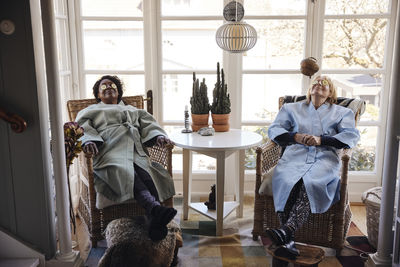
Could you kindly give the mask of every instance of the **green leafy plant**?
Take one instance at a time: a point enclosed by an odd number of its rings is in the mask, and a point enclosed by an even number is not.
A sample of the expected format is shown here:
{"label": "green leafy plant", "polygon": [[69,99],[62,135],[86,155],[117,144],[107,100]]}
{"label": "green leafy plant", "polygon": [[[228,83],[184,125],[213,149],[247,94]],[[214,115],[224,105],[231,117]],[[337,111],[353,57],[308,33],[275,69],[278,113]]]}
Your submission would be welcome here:
{"label": "green leafy plant", "polygon": [[193,79],[192,96],[190,99],[191,109],[191,113],[194,114],[208,114],[210,109],[209,99],[208,98],[207,91],[207,87],[205,83],[205,79],[203,77],[203,81],[202,81],[199,86],[199,79],[196,79],[196,76],[194,71],[193,74]]}
{"label": "green leafy plant", "polygon": [[372,171],[374,170],[375,162],[375,151],[369,151],[361,146],[359,143],[354,149],[353,147],[352,156],[349,165],[349,170],[352,171]]}
{"label": "green leafy plant", "polygon": [[229,114],[231,111],[230,95],[227,92],[227,85],[225,84],[224,73],[223,69],[221,69],[221,73],[220,75],[220,70],[219,63],[217,63],[217,81],[214,88],[213,93],[213,102],[211,108],[211,112],[214,114]]}
{"label": "green leafy plant", "polygon": [[[256,150],[255,148],[251,148],[251,149],[246,150],[245,157],[245,168],[249,170],[255,169],[256,167]],[[255,127],[257,126],[253,127],[247,130],[255,132],[259,134],[263,137],[263,139],[262,143],[266,143],[269,139],[268,138],[268,127]]]}

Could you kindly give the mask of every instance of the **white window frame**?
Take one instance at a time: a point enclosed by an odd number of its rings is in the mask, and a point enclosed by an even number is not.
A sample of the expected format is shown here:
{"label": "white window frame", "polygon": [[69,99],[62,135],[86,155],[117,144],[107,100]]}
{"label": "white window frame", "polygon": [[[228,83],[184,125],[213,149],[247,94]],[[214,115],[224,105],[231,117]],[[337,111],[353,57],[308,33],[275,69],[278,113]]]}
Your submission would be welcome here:
{"label": "white window frame", "polygon": [[[380,118],[376,121],[360,121],[359,126],[377,126],[378,130],[375,167],[375,172],[350,172],[350,199],[359,202],[361,193],[371,187],[380,185],[383,166],[384,147],[390,82],[392,65],[392,54],[394,38],[394,33],[397,5],[397,1],[391,0],[389,4],[391,13],[379,14],[339,15],[325,15],[325,0],[306,0],[306,13],[302,15],[291,15],[281,16],[277,15],[259,16],[246,15],[245,20],[305,19],[304,57],[314,56],[322,63],[323,25],[325,19],[382,18],[388,19],[384,64],[383,69],[326,69],[322,66],[320,73],[329,75],[346,73],[363,74],[379,73],[384,75],[381,93]],[[143,21],[144,37],[144,53],[145,67],[143,71],[112,70],[117,74],[142,74],[145,78],[145,91],[152,90],[153,94],[154,115],[162,126],[172,126],[183,125],[183,121],[177,121],[165,120],[162,113],[163,105],[162,76],[166,74],[192,74],[192,70],[188,71],[176,70],[162,70],[161,21],[186,20],[222,20],[222,14],[223,6],[221,6],[221,16],[161,16],[161,0],[143,0],[143,18],[139,17],[81,17],[80,0],[74,0],[74,11],[69,10],[69,15],[76,23],[76,34],[70,33],[76,37],[76,47],[71,46],[73,53],[78,56],[76,62],[72,61],[72,70],[79,70],[80,97],[84,96],[85,74],[107,74],[107,70],[95,70],[85,71],[84,66],[82,24],[82,20],[111,21],[117,20],[136,21]],[[242,103],[241,99],[242,85],[242,78],[244,74],[300,74],[299,69],[275,69],[269,70],[249,69],[243,70],[242,54],[231,54],[224,51],[222,65],[225,71],[232,104],[231,121],[231,128],[239,128],[243,126],[268,125],[272,122],[264,120],[254,121],[242,121]],[[254,180],[254,171],[247,171],[245,181],[251,185]],[[306,76],[302,78],[302,92],[306,92],[310,81]],[[215,74],[215,70],[205,70],[197,69],[196,74]],[[253,191],[255,186],[246,186],[246,190]],[[230,0],[223,0],[224,6]]]}
{"label": "white window frame", "polygon": [[[75,7],[74,18],[73,16],[76,26],[76,33],[77,53],[78,57],[77,62],[77,69],[79,69],[79,84],[81,85],[80,94],[81,99],[86,97],[86,90],[84,90],[86,86],[86,75],[91,74],[99,75],[103,75],[110,74],[110,70],[98,69],[92,69],[86,70],[85,67],[84,55],[83,28],[83,21],[128,21],[132,22],[143,21],[143,26],[144,38],[145,36],[145,24],[144,20],[145,14],[145,7],[148,1],[143,1],[143,17],[133,16],[120,16],[116,17],[110,16],[83,16],[81,8],[81,0],[74,0],[74,9]],[[150,62],[145,61],[149,57],[146,52],[146,45],[145,47],[144,56],[145,62],[145,66],[144,70],[130,70],[116,69],[112,70],[112,73],[118,75],[141,75],[145,76],[146,70],[146,65],[148,66]],[[145,89],[146,93],[149,89],[147,79],[145,79]],[[152,16],[148,14],[147,17],[151,17]],[[145,46],[147,42],[145,39]]]}
{"label": "white window frame", "polygon": [[[354,171],[350,172],[349,184],[350,188],[349,196],[352,201],[360,202],[360,197],[362,193],[369,188],[381,185],[381,180],[383,169],[383,164],[384,148],[388,107],[389,88],[390,84],[392,63],[392,55],[394,36],[394,30],[396,18],[397,1],[391,1],[389,4],[389,9],[392,13],[378,14],[340,15],[325,15],[325,1],[315,1],[307,0],[306,15],[282,16],[255,16],[247,15],[246,20],[255,19],[265,20],[280,19],[306,19],[305,46],[304,57],[313,56],[317,58],[318,62],[322,62],[322,51],[325,19],[351,19],[358,18],[362,19],[375,18],[379,18],[388,19],[385,50],[384,65],[382,69],[324,69],[323,64],[319,73],[328,75],[333,74],[383,74],[384,78],[381,93],[380,116],[377,121],[360,121],[358,126],[374,126],[378,127],[377,146],[376,150],[375,169],[373,172],[360,171]],[[241,72],[236,69],[236,75],[242,77],[243,74],[300,74],[299,70],[288,69],[256,70],[247,69]],[[240,113],[234,117],[241,122],[241,126],[249,126],[270,125],[271,121],[264,120],[252,121],[241,120],[241,103],[236,103],[239,108]],[[235,90],[231,90],[231,97],[235,99],[240,99],[242,87]],[[307,77],[303,77],[302,88],[302,92],[306,93],[310,81]],[[250,171],[247,173],[254,175],[255,171]],[[242,85],[239,81],[234,84]],[[232,70],[227,73],[234,73]],[[228,87],[232,89],[232,85]]]}
{"label": "white window frame", "polygon": [[[372,187],[381,185],[382,181],[384,150],[389,99],[390,83],[392,72],[392,54],[394,42],[395,26],[397,5],[397,1],[389,1],[389,9],[392,13],[376,14],[342,15],[325,15],[325,1],[316,1],[317,11],[315,15],[317,20],[323,25],[325,19],[352,19],[357,18],[361,19],[378,18],[388,19],[386,38],[384,61],[383,68],[379,69],[326,69],[322,66],[321,74],[336,74],[382,74],[384,78],[381,93],[380,91],[381,100],[379,113],[380,115],[378,121],[360,121],[358,124],[359,127],[368,126],[373,126],[378,128],[378,133],[376,143],[375,169],[373,172],[359,171],[353,171],[349,173],[349,197],[351,201],[361,202],[360,197],[364,191]],[[317,37],[313,39],[318,40],[317,47],[318,51],[317,60],[322,63],[322,49],[323,27],[320,27],[316,33]]]}
{"label": "white window frame", "polygon": [[[70,88],[65,88],[65,83],[60,83],[61,94],[64,98],[62,102],[64,105],[63,121],[69,121],[66,110],[66,101],[70,99],[76,99],[81,98],[79,87],[78,72],[78,65],[76,53],[77,49],[76,34],[75,29],[76,29],[74,17],[75,12],[74,3],[73,1],[61,0],[55,0],[55,4],[54,7],[58,6],[62,6],[65,13],[61,14],[54,10],[54,14],[55,24],[58,21],[63,22],[67,27],[61,37],[57,38],[56,41],[64,43],[67,48],[65,59],[69,61],[69,67],[67,68],[59,65],[59,81],[64,82],[65,78],[69,80]],[[74,206],[75,208],[78,203],[79,193],[78,195],[79,189],[78,175],[80,172],[79,164],[74,164],[70,167],[69,176]]]}

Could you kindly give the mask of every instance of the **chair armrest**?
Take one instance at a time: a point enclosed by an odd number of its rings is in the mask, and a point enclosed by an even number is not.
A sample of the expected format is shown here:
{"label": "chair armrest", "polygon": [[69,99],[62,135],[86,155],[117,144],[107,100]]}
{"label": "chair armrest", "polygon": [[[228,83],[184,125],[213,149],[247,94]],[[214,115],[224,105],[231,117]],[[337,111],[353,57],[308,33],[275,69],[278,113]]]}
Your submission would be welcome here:
{"label": "chair armrest", "polygon": [[271,168],[276,165],[280,157],[281,147],[272,141],[270,139],[269,141],[257,147],[256,150],[257,157],[256,172],[257,173],[261,175],[265,174]]}
{"label": "chair armrest", "polygon": [[344,208],[345,204],[348,200],[347,192],[348,178],[348,172],[349,162],[351,158],[352,150],[353,149],[342,149],[340,156],[342,163],[341,176],[341,180],[340,197],[341,207]]}
{"label": "chair armrest", "polygon": [[281,147],[272,141],[270,139],[269,141],[263,144],[258,146],[256,149],[256,193],[258,193],[259,188],[261,184],[261,180],[263,175],[270,169],[276,165],[280,157],[281,149]]}
{"label": "chair armrest", "polygon": [[151,160],[160,164],[165,168],[167,169],[171,176],[172,178],[172,151],[175,145],[167,144],[163,147],[156,145],[148,148]]}
{"label": "chair armrest", "polygon": [[[341,173],[342,171],[341,179],[341,183],[347,185],[348,181],[348,175],[347,177],[348,169],[348,165],[351,158],[352,153],[352,149],[341,149],[343,150],[339,153],[342,163],[342,168]],[[342,175],[345,174],[347,175]]]}
{"label": "chair armrest", "polygon": [[351,157],[352,153],[352,149],[342,149],[341,153],[340,154],[341,160],[344,161],[349,161]]}
{"label": "chair armrest", "polygon": [[91,153],[84,153],[86,163],[88,178],[87,176],[88,186],[89,206],[90,209],[92,210],[96,209],[96,194],[94,186],[94,180],[93,161],[93,154]]}

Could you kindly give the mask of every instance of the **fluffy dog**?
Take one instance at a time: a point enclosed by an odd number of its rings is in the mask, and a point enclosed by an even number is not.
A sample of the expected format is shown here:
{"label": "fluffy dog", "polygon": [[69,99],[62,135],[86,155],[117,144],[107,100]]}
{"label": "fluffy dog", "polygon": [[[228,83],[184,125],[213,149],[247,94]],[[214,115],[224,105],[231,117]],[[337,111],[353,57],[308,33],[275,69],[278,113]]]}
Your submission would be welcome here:
{"label": "fluffy dog", "polygon": [[108,247],[105,253],[99,263],[99,267],[129,267],[134,266],[147,267],[165,267],[176,266],[178,261],[177,256],[179,247],[182,247],[182,240],[180,227],[172,220],[168,225],[168,233],[166,237],[160,241],[154,242],[148,237],[149,221],[143,216],[135,216],[137,217],[116,219],[109,223],[105,231],[105,235]]}

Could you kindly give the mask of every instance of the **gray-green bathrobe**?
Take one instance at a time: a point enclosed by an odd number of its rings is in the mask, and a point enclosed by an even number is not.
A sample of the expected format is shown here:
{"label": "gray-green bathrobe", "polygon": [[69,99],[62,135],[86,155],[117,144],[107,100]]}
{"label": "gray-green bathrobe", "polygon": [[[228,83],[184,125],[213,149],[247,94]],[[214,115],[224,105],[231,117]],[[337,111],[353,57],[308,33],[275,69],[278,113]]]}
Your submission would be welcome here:
{"label": "gray-green bathrobe", "polygon": [[109,199],[119,203],[134,198],[134,163],[148,172],[152,177],[161,202],[173,196],[175,192],[173,181],[167,170],[165,170],[159,163],[151,162],[146,149],[143,144],[155,137],[161,135],[166,136],[165,131],[161,128],[152,115],[142,109],[138,109],[130,105],[125,105],[121,100],[119,104],[105,104],[102,102],[90,106],[80,111],[77,116],[76,120],[80,126],[84,128],[84,135],[81,139],[83,144],[90,141],[95,142],[100,152],[93,159],[93,164],[95,176],[94,182],[96,192],[100,193]]}

